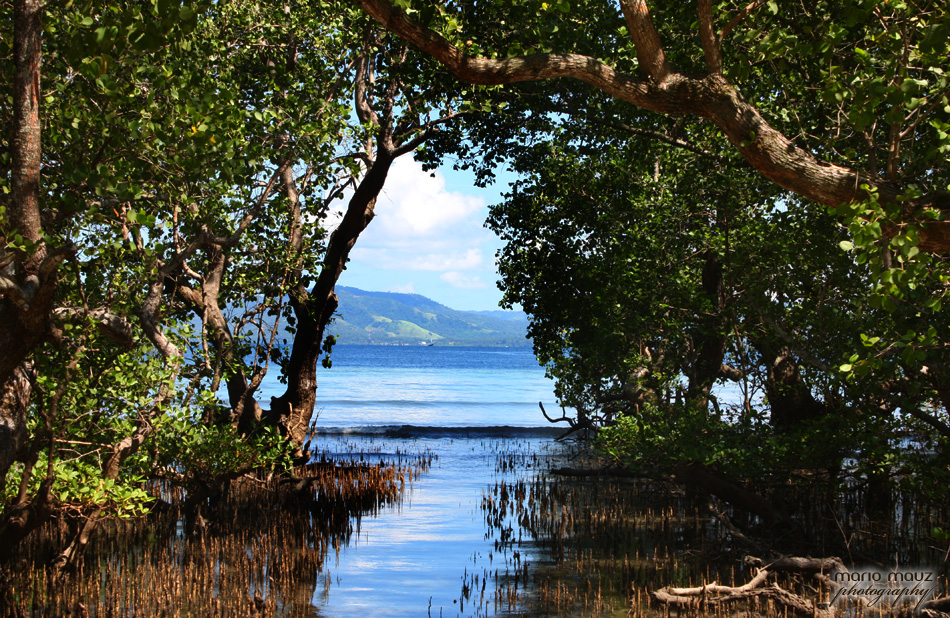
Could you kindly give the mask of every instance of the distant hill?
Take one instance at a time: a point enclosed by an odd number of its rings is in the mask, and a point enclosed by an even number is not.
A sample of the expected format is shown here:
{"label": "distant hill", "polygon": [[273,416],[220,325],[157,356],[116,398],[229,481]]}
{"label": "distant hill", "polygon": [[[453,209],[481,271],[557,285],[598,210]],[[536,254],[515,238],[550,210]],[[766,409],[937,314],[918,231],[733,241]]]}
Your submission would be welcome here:
{"label": "distant hill", "polygon": [[515,321],[520,321],[527,322],[527,315],[522,311],[487,310],[482,310],[478,311],[474,311],[468,312],[485,317],[491,317],[504,320]]}
{"label": "distant hill", "polygon": [[340,344],[360,344],[417,345],[421,344],[528,347],[530,342],[526,337],[528,322],[524,312],[486,311],[457,311],[417,294],[366,291],[337,285],[336,290],[339,297],[338,315],[328,328]]}

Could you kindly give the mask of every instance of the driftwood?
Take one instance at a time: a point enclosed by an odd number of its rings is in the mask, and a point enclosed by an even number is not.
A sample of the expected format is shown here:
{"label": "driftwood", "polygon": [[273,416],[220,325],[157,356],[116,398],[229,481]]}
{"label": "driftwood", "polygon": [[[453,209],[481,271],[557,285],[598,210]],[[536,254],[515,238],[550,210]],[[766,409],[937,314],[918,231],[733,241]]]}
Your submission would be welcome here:
{"label": "driftwood", "polygon": [[920,614],[926,618],[946,618],[950,617],[950,596],[930,600],[922,604]]}
{"label": "driftwood", "polygon": [[683,608],[711,609],[753,599],[766,599],[793,613],[812,618],[834,618],[836,612],[825,604],[817,603],[784,589],[775,583],[767,584],[771,574],[782,572],[809,574],[826,587],[833,587],[834,583],[824,574],[846,569],[839,558],[818,559],[795,557],[781,557],[767,564],[757,558],[747,558],[745,563],[760,567],[755,576],[746,584],[739,586],[725,586],[714,582],[703,586],[687,588],[667,587],[651,592],[651,597],[657,602],[664,605]]}

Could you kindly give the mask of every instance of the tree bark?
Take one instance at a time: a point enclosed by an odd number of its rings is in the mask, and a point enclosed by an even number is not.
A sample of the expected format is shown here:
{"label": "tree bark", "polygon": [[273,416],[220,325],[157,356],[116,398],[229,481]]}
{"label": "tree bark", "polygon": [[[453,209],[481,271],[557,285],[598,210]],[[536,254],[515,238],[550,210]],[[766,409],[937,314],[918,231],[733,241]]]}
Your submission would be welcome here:
{"label": "tree bark", "polygon": [[[637,49],[639,63],[650,79],[644,80],[618,71],[594,58],[577,54],[540,54],[509,58],[470,57],[436,33],[419,25],[387,0],[356,0],[365,11],[389,30],[396,33],[443,64],[462,81],[482,85],[498,85],[565,77],[579,79],[612,96],[644,109],[665,114],[694,114],[710,120],[723,132],[747,161],[764,176],[786,189],[827,206],[836,206],[869,198],[862,185],[877,193],[881,203],[894,203],[904,188],[859,170],[821,160],[796,144],[769,124],[756,107],[743,99],[735,88],[716,70],[703,77],[688,77],[668,69],[644,0],[625,0],[621,4],[628,22],[635,21],[630,31]],[[923,251],[950,252],[950,221],[935,221],[923,224],[919,248]],[[946,199],[937,193],[908,205],[915,211],[930,207],[939,207]]]}
{"label": "tree bark", "polygon": [[14,56],[15,60],[13,133],[12,140],[12,200],[10,206],[9,223],[26,242],[38,242],[41,238],[41,225],[39,195],[41,158],[40,85],[42,50],[42,3],[38,0],[16,0],[14,4]]}
{"label": "tree bark", "polygon": [[0,245],[13,240],[15,234],[32,247],[27,250],[13,250],[11,255],[6,249],[0,248],[0,327],[0,383],[5,383],[27,356],[43,339],[49,322],[49,312],[55,291],[55,276],[44,264],[48,254],[42,242],[40,207],[41,133],[40,110],[40,76],[42,53],[42,3],[37,0],[17,0],[14,4],[14,61],[13,122],[11,140],[12,167],[11,172],[11,199],[6,219],[6,229],[0,230]]}
{"label": "tree bark", "polygon": [[13,462],[21,459],[28,438],[27,421],[27,412],[34,376],[32,367],[28,362],[17,368],[13,375],[7,381],[0,393],[0,496],[5,495],[6,477]]}

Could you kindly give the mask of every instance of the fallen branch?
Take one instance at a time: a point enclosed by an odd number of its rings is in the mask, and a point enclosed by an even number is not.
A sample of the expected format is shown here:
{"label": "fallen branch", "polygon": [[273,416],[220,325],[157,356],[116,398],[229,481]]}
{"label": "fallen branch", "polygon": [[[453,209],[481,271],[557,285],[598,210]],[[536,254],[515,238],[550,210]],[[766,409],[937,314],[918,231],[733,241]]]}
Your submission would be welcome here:
{"label": "fallen branch", "polygon": [[920,614],[928,618],[947,618],[950,614],[950,596],[946,596],[940,598],[932,599],[924,603],[921,608]]}
{"label": "fallen branch", "polygon": [[[783,572],[810,573],[816,576],[820,576],[829,571],[844,569],[843,563],[837,558],[818,559],[791,557],[782,557],[766,566],[759,568],[756,574],[748,583],[738,586],[725,586],[714,582],[703,586],[686,588],[667,587],[651,592],[651,597],[660,604],[681,608],[692,608],[707,609],[720,607],[752,599],[765,599],[770,600],[788,611],[811,618],[834,618],[836,612],[825,604],[819,604],[786,590],[777,584],[765,585],[772,573]],[[761,559],[752,559],[762,565]]]}
{"label": "fallen branch", "polygon": [[748,556],[743,560],[746,565],[758,567],[765,567],[774,572],[792,572],[813,574],[818,573],[827,573],[847,570],[843,562],[837,557],[821,558],[780,556],[766,564],[763,559],[752,556]]}

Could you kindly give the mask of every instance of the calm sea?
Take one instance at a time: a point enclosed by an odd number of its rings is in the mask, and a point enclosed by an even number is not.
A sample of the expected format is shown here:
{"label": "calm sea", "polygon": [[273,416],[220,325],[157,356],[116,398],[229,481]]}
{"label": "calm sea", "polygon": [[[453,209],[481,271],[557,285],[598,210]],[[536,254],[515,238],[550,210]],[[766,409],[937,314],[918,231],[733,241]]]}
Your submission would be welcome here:
{"label": "calm sea", "polygon": [[[314,584],[313,606],[317,615],[340,618],[373,616],[412,617],[487,616],[506,612],[508,608],[494,607],[493,586],[505,579],[509,565],[487,530],[481,501],[493,483],[533,473],[563,448],[553,439],[566,431],[545,421],[537,402],[541,401],[551,415],[557,409],[551,383],[528,348],[500,348],[401,346],[337,346],[332,353],[332,369],[320,370],[314,448],[317,456],[390,461],[408,453],[427,453],[433,456],[432,468],[412,484],[403,502],[362,520],[351,543],[329,558]],[[476,599],[470,593],[474,575],[494,579]],[[498,467],[507,456],[519,460],[518,471]],[[279,383],[261,392],[265,398],[282,392]]]}
{"label": "calm sea", "polygon": [[[553,393],[553,382],[546,378],[529,348],[390,346],[351,345],[335,347],[332,354],[332,369],[319,369],[318,380],[316,430],[321,434],[370,432],[377,433],[404,428],[423,433],[427,431],[464,435],[467,428],[479,435],[485,435],[489,429],[507,427],[542,428],[550,435],[552,429],[540,412],[539,402],[543,402],[550,415],[558,410]],[[264,401],[283,392],[281,384],[265,384],[261,394]]]}

